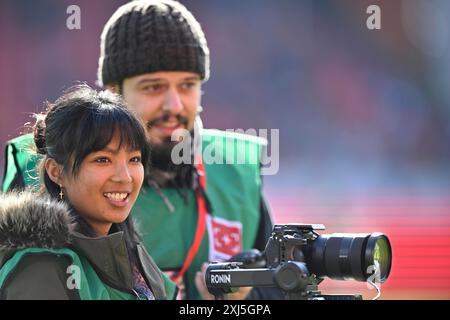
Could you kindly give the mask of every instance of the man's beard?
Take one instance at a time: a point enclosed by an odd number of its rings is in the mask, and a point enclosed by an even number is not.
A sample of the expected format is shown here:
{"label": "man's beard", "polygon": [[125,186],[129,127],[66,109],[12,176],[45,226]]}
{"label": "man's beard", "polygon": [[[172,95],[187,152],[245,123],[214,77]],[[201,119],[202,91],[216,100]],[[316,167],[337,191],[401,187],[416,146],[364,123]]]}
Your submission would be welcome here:
{"label": "man's beard", "polygon": [[[161,142],[156,144],[150,141],[151,151],[151,165],[161,170],[166,171],[171,171],[176,165],[173,163],[171,155],[173,147],[179,142],[175,141],[172,141],[170,136],[163,138]],[[165,114],[146,123],[147,130],[150,130],[154,126],[159,125],[168,121],[170,117],[170,114],[166,113]],[[186,117],[177,114],[175,116],[178,122],[182,125],[187,126],[189,121]],[[190,132],[190,133],[192,137],[192,132]]]}
{"label": "man's beard", "polygon": [[155,144],[150,143],[151,149],[151,156],[150,165],[155,168],[165,171],[172,171],[177,166],[173,163],[171,155],[172,150],[179,142],[175,141],[171,141],[171,137],[165,137],[161,143]]}
{"label": "man's beard", "polygon": [[[190,147],[191,152],[190,157],[191,161],[188,163],[175,164],[172,160],[172,149],[179,143],[184,143],[181,141],[172,141],[170,137],[165,137],[162,142],[155,144],[150,143],[151,151],[150,161],[147,172],[147,179],[156,181],[160,187],[167,187],[190,188],[192,185],[192,174],[195,170],[193,163],[192,144]],[[192,138],[195,130],[190,131],[191,141],[195,141]],[[182,157],[183,148],[180,152]]]}

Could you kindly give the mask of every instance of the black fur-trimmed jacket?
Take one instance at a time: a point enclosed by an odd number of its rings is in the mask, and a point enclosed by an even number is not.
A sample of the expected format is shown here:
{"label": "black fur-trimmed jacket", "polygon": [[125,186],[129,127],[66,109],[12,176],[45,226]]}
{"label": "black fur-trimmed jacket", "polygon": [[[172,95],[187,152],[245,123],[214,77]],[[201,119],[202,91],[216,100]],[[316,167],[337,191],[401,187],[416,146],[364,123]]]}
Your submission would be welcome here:
{"label": "black fur-trimmed jacket", "polygon": [[[122,232],[117,232],[103,237],[93,238],[87,237],[75,231],[75,225],[66,205],[57,201],[39,197],[28,192],[12,193],[0,195],[0,299],[127,299],[140,298],[133,288],[133,275]],[[142,245],[139,244],[137,248],[139,262],[143,271],[142,275],[151,289],[156,299],[174,298],[176,288],[166,280]],[[70,284],[68,268],[74,263],[74,259],[82,262],[83,270],[87,286],[95,285],[96,288],[79,288]]]}

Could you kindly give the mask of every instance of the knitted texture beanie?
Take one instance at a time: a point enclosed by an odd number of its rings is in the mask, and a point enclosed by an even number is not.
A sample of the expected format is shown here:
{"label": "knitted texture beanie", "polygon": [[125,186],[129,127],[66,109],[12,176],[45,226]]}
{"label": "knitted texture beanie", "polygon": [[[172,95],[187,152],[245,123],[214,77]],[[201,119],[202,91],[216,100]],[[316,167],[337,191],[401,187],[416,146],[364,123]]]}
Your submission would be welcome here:
{"label": "knitted texture beanie", "polygon": [[181,3],[170,0],[136,0],[119,7],[106,24],[101,35],[101,50],[97,78],[100,86],[122,82],[126,78],[146,73],[162,71],[187,71],[199,74],[202,80],[207,80],[209,76],[209,51],[205,37],[200,25],[191,13]]}

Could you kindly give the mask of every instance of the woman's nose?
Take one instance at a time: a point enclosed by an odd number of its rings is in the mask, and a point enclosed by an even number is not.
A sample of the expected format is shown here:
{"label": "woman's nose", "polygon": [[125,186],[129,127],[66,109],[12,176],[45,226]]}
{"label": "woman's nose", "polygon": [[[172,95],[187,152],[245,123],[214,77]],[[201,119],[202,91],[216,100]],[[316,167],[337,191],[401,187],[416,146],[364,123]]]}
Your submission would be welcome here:
{"label": "woman's nose", "polygon": [[115,166],[115,171],[113,176],[112,179],[115,182],[130,182],[132,181],[132,177],[130,171],[128,167],[128,164],[124,163],[120,163]]}

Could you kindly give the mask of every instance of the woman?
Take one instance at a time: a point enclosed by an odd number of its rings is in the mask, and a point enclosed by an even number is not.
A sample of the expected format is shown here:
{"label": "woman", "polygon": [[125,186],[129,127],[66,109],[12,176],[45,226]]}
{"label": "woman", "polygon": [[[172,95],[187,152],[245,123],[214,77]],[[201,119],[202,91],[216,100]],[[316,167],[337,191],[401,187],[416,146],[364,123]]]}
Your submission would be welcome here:
{"label": "woman", "polygon": [[0,298],[5,299],[161,299],[174,298],[175,286],[163,275],[140,243],[129,214],[141,188],[144,176],[143,163],[147,163],[148,149],[144,130],[140,122],[126,108],[118,97],[106,92],[98,93],[86,86],[79,86],[66,93],[48,108],[46,115],[38,117],[34,130],[35,143],[38,152],[44,156],[41,171],[45,197],[37,197],[28,192],[17,194],[7,194],[0,197]]}

